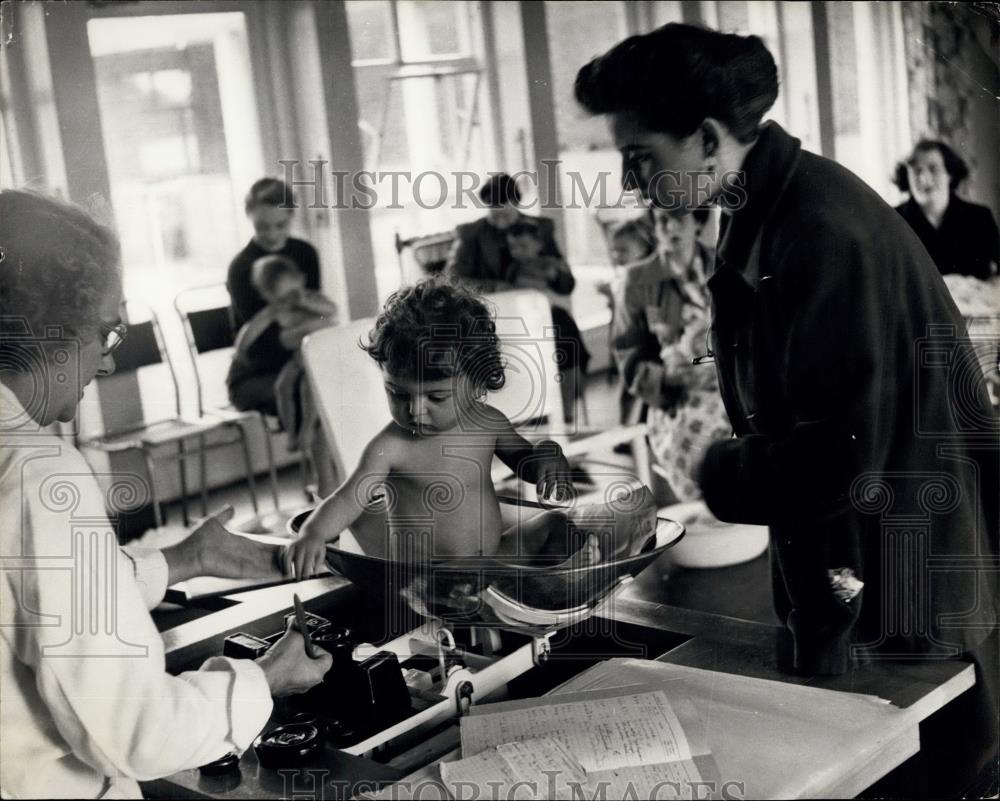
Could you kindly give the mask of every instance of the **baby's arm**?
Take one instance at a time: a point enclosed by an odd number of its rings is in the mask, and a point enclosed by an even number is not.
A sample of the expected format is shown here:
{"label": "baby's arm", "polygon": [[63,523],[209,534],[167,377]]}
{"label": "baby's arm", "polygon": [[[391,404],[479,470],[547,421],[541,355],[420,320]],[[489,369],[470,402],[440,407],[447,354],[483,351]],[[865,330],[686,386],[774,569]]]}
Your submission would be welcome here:
{"label": "baby's arm", "polygon": [[316,291],[305,291],[299,301],[298,308],[299,308],[316,315],[329,318],[332,324],[336,324],[338,315],[337,307],[335,303],[320,292]]}
{"label": "baby's arm", "polygon": [[237,354],[244,355],[249,348],[275,320],[276,310],[270,304],[260,310],[240,328],[234,343],[234,348]]}
{"label": "baby's arm", "polygon": [[297,349],[305,337],[314,332],[337,324],[337,310],[335,304],[317,293],[318,301],[307,294],[296,308],[304,319],[283,329],[280,336],[281,344],[289,350]]}
{"label": "baby's arm", "polygon": [[303,579],[315,574],[321,569],[325,559],[325,545],[357,520],[366,509],[366,490],[383,482],[388,475],[392,462],[386,430],[384,430],[366,446],[358,466],[350,477],[335,492],[320,503],[303,525],[298,538],[287,547],[282,559],[285,574],[294,578]]}
{"label": "baby's arm", "polygon": [[548,498],[553,497],[557,500],[569,499],[572,491],[569,464],[557,442],[550,440],[541,440],[533,445],[515,430],[505,415],[494,409],[498,425],[498,433],[496,443],[496,456],[522,479],[535,484],[539,498]]}

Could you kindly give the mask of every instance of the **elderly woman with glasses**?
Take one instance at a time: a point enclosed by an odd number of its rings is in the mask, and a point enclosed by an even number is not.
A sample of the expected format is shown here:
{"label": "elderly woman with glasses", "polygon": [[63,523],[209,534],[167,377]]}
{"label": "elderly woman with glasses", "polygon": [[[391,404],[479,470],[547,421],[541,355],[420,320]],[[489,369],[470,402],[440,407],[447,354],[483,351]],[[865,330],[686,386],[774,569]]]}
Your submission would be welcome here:
{"label": "elderly woman with glasses", "polygon": [[272,696],[301,692],[322,680],[331,657],[308,658],[300,634],[291,631],[258,661],[211,658],[199,670],[172,676],[165,671],[164,646],[147,610],[161,600],[168,585],[199,575],[230,577],[278,576],[274,550],[229,534],[215,518],[200,524],[182,543],[165,550],[120,548],[107,510],[132,476],[110,476],[111,490],[105,494],[85,460],[71,444],[47,431],[51,423],[72,421],[86,385],[96,377],[114,371],[113,351],[126,333],[118,314],[121,300],[117,242],[111,231],[77,208],[26,191],[0,191],[0,536],[4,568],[0,573],[0,794],[4,797],[142,797],[137,783],[204,764],[248,747],[271,715]]}

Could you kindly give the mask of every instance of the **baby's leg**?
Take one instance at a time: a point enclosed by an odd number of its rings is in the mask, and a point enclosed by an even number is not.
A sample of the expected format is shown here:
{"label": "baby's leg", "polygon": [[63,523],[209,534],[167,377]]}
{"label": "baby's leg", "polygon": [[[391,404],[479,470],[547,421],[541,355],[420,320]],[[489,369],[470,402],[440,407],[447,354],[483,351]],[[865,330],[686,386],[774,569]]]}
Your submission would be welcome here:
{"label": "baby's leg", "polygon": [[293,360],[287,363],[279,373],[274,385],[275,401],[279,418],[287,433],[287,446],[289,451],[295,451],[299,450],[300,417],[299,413],[298,384],[302,374],[302,368]]}
{"label": "baby's leg", "polygon": [[601,549],[598,537],[592,533],[583,538],[580,531],[571,526],[567,515],[559,510],[547,510],[517,523],[504,532],[497,555],[501,557],[515,557],[541,559],[556,566],[579,567],[601,562]]}

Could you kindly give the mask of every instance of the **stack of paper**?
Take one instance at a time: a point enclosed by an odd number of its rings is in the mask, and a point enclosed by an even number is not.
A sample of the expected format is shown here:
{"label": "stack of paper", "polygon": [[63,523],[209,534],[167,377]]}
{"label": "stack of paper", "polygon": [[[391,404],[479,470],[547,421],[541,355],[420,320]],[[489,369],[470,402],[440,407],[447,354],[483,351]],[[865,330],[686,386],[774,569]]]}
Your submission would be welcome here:
{"label": "stack of paper", "polygon": [[719,775],[702,733],[703,729],[694,708],[684,698],[668,697],[668,685],[639,685],[608,690],[559,695],[476,707],[461,723],[462,760],[441,764],[442,780],[454,798],[579,798],[583,792],[587,798],[682,798],[705,797],[705,782],[714,782]]}

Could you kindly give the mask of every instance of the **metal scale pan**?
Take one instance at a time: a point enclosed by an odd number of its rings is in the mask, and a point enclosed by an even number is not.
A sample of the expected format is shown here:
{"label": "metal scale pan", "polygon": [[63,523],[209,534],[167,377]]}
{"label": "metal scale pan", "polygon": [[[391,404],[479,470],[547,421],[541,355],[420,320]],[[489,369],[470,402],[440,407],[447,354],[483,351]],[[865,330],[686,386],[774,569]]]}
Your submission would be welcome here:
{"label": "metal scale pan", "polygon": [[[619,557],[589,565],[568,565],[563,557],[556,564],[551,557],[525,557],[511,562],[489,557],[413,563],[366,555],[341,549],[339,538],[328,544],[326,558],[329,568],[373,596],[381,597],[385,604],[403,599],[412,610],[425,617],[437,619],[450,626],[488,626],[535,634],[583,621],[684,536],[684,526],[672,520],[657,517],[655,527],[633,555]],[[574,549],[570,543],[546,543],[545,550],[570,554]],[[289,522],[289,532],[294,535],[311,511],[302,512]]]}

